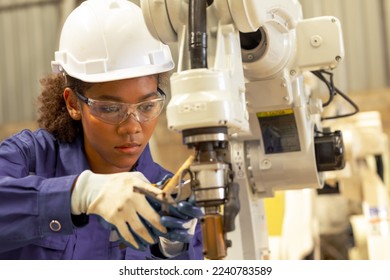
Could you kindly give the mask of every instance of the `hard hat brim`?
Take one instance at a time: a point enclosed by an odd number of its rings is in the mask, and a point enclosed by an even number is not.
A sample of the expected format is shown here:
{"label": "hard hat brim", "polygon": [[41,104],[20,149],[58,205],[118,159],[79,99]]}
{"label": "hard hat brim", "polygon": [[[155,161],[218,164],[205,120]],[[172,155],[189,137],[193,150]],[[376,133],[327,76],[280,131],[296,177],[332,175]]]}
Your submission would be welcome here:
{"label": "hard hat brim", "polygon": [[53,72],[56,73],[65,72],[67,75],[85,82],[94,83],[107,82],[111,81],[127,79],[140,77],[159,74],[167,72],[175,68],[175,64],[171,61],[162,65],[152,65],[140,67],[136,68],[115,70],[102,73],[91,74],[79,73],[75,73],[70,70],[72,69],[67,69],[66,65],[61,65],[57,62],[53,61],[52,66]]}

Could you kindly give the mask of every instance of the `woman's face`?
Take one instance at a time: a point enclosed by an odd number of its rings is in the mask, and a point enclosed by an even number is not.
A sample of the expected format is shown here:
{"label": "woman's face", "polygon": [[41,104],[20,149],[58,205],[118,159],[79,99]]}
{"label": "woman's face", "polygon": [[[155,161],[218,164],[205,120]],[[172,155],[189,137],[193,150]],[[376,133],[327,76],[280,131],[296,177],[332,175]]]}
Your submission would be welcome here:
{"label": "woman's face", "polygon": [[[129,171],[137,161],[152,135],[158,120],[157,117],[146,122],[139,122],[131,115],[123,122],[119,124],[108,124],[98,119],[90,113],[90,109],[86,104],[81,102],[81,118],[84,134],[84,143],[86,155],[92,171],[96,173],[112,173]],[[156,76],[141,77],[96,84],[84,92],[84,96],[95,100],[119,102],[124,103],[133,104],[157,98],[157,80]]]}

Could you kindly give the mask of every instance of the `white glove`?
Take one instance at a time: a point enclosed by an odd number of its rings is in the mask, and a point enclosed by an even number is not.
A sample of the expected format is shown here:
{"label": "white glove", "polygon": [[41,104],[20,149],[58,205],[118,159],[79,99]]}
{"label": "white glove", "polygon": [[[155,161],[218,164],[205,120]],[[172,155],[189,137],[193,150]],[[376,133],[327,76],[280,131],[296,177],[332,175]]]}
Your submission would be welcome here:
{"label": "white glove", "polygon": [[[78,215],[82,213],[91,214],[95,214],[101,217],[107,222],[115,226],[121,237],[136,249],[140,249],[140,240],[149,244],[156,243],[151,232],[139,217],[140,216],[149,223],[149,225],[162,233],[167,233],[166,228],[161,224],[159,215],[149,203],[146,199],[144,195],[133,190],[134,186],[152,193],[159,194],[161,190],[152,186],[142,173],[138,172],[127,172],[112,174],[96,174],[88,170],[81,173],[76,182],[71,198],[71,208],[72,214]],[[133,233],[137,234],[136,238]]]}

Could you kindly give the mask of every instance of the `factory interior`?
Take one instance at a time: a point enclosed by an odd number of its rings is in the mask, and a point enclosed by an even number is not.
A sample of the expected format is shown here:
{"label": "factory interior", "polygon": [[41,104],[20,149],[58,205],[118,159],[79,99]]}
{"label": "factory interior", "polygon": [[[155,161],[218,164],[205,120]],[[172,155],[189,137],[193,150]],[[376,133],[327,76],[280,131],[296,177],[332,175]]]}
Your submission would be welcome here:
{"label": "factory interior", "polygon": [[[305,177],[305,159],[289,158],[289,153],[272,165],[282,167],[295,164],[295,168],[279,170],[277,182],[270,182],[270,189],[258,196],[246,190],[248,197],[241,200],[241,209],[236,220],[236,228],[227,235],[231,244],[224,259],[317,260],[390,260],[390,216],[389,212],[390,184],[390,145],[388,137],[390,133],[390,0],[299,0],[304,18],[312,18],[326,16],[336,17],[341,22],[342,38],[344,55],[332,71],[338,92],[329,106],[321,108],[321,126],[342,132],[344,144],[343,149],[345,164],[343,168],[321,172],[321,188],[290,184],[295,177],[288,174],[296,172],[296,166],[302,166],[302,173],[296,177]],[[0,0],[0,33],[2,38],[0,46],[0,140],[4,139],[23,129],[37,130],[37,97],[40,92],[39,79],[51,72],[50,64],[57,46],[61,27],[68,14],[83,1],[73,0]],[[168,129],[167,109],[164,107],[150,145],[154,160],[174,173],[194,151],[183,143],[183,135],[179,132]],[[328,87],[314,75],[305,72],[305,86],[323,105],[328,99]],[[261,174],[256,178],[264,181],[264,186],[268,186],[267,180],[276,180],[275,176],[270,178]],[[170,49],[177,63],[178,47],[172,44]],[[246,228],[248,218],[258,223]],[[242,183],[240,191],[250,188],[249,184]],[[168,104],[171,96],[169,85],[166,91]],[[326,117],[346,114],[346,117],[326,119]],[[249,247],[255,248],[255,252],[244,252]],[[347,116],[357,108],[358,112]],[[318,102],[313,109],[319,110]],[[256,98],[252,92],[249,99]],[[132,1],[139,5],[141,1]]]}

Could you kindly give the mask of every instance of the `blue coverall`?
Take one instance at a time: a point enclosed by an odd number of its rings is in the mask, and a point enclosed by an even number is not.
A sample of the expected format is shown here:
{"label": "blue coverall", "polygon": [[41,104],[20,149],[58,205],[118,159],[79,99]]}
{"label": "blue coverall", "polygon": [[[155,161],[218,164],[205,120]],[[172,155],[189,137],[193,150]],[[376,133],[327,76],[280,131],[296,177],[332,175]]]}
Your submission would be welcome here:
{"label": "blue coverall", "polygon": [[[109,242],[110,230],[103,227],[96,216],[91,215],[71,216],[70,202],[71,188],[75,179],[83,171],[90,168],[84,153],[82,135],[72,143],[60,143],[49,133],[45,130],[40,129],[33,132],[25,130],[3,141],[0,145],[0,259],[142,259],[158,259],[158,254],[152,254],[153,246],[142,252],[129,247],[124,248],[117,242]],[[155,183],[159,181],[169,172],[153,161],[148,145],[132,170],[142,172],[150,182]],[[201,229],[198,223],[194,237],[190,243],[187,250],[173,259],[203,259],[202,250]]]}

